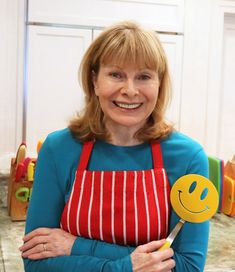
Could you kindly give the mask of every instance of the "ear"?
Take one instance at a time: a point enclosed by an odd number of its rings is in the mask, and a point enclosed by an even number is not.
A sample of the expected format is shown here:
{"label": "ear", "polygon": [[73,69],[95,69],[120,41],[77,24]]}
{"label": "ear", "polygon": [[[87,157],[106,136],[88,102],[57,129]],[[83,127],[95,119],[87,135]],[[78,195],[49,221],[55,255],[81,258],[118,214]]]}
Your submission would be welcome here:
{"label": "ear", "polygon": [[97,90],[98,88],[97,83],[97,79],[98,75],[96,74],[94,70],[92,72],[92,81],[94,88],[95,94],[98,95]]}

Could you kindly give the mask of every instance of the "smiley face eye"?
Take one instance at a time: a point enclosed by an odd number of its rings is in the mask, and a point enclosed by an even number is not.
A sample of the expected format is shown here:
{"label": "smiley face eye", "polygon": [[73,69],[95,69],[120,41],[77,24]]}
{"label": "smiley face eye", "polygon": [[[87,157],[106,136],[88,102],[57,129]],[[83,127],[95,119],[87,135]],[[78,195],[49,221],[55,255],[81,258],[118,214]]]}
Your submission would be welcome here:
{"label": "smiley face eye", "polygon": [[204,200],[206,197],[208,193],[208,188],[205,188],[202,192],[200,198],[202,200]]}
{"label": "smiley face eye", "polygon": [[194,183],[193,181],[189,188],[189,193],[191,193],[195,190],[197,183],[195,180]]}

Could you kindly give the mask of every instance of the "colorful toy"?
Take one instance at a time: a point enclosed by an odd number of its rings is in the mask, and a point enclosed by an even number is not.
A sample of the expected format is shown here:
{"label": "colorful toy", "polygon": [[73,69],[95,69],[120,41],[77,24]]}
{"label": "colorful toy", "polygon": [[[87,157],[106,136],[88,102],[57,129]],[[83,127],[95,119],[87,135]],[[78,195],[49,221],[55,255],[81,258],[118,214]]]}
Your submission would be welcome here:
{"label": "colorful toy", "polygon": [[18,164],[23,162],[25,158],[26,154],[26,148],[27,150],[26,143],[24,142],[22,142],[17,151],[15,162],[17,166]]}
{"label": "colorful toy", "polygon": [[207,220],[211,218],[216,212],[218,206],[219,200],[218,194],[216,189],[212,182],[208,179],[203,176],[194,174],[190,174],[182,177],[177,180],[171,190],[170,198],[172,206],[179,217],[186,221],[194,223],[199,223]]}
{"label": "colorful toy", "polygon": [[222,202],[223,202],[222,211],[225,214],[231,216],[235,216],[235,180],[225,175],[224,178],[224,192]]}
{"label": "colorful toy", "polygon": [[215,187],[211,181],[203,176],[195,174],[191,174],[180,177],[174,184],[171,190],[170,197],[172,206],[177,215],[181,218],[180,220],[167,238],[166,243],[159,249],[169,248],[171,245],[174,239],[186,221],[193,223],[198,223],[203,222],[210,219],[216,212],[218,207],[219,202],[219,198],[218,193]]}
{"label": "colorful toy", "polygon": [[15,158],[12,158],[11,163],[10,176],[8,184],[8,198],[7,202],[8,210],[10,216],[13,221],[25,220],[29,202],[31,196],[33,183],[34,179],[34,174],[36,162],[36,158],[32,158],[26,157],[27,149],[26,142],[22,142],[18,148]]}
{"label": "colorful toy", "polygon": [[24,187],[19,187],[16,192],[15,195],[17,200],[22,201],[20,202],[25,202],[29,201],[32,193],[32,188]]}
{"label": "colorful toy", "polygon": [[208,157],[209,167],[209,178],[216,188],[219,195],[219,202],[218,211],[221,211],[222,207],[222,202],[223,188],[224,170],[224,163],[221,159],[211,156]]}
{"label": "colorful toy", "polygon": [[40,150],[43,143],[43,140],[39,140],[37,144],[37,154],[38,154]]}
{"label": "colorful toy", "polygon": [[226,164],[224,170],[224,181],[223,188],[222,205],[222,209],[221,211],[225,214],[229,216],[235,216],[235,156],[233,156],[232,160],[229,160]]}

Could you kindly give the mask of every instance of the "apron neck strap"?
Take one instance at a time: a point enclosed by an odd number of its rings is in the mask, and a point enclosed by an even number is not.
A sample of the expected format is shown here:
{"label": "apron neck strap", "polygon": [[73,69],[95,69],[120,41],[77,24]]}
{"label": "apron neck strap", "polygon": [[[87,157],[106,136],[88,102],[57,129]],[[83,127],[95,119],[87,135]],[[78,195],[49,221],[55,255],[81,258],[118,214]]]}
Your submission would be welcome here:
{"label": "apron neck strap", "polygon": [[[90,157],[95,141],[88,141],[83,144],[82,150],[79,162],[78,169],[79,170],[86,170],[87,168]],[[153,163],[153,167],[156,168],[164,168],[162,155],[160,143],[155,141],[152,141],[151,144],[152,155]]]}
{"label": "apron neck strap", "polygon": [[155,168],[164,168],[162,155],[161,146],[159,142],[153,141],[151,143],[152,154],[153,164],[154,169]]}
{"label": "apron neck strap", "polygon": [[78,170],[86,170],[87,168],[90,157],[94,143],[96,142],[93,141],[87,141],[89,142],[85,142],[83,145],[81,154],[78,167]]}

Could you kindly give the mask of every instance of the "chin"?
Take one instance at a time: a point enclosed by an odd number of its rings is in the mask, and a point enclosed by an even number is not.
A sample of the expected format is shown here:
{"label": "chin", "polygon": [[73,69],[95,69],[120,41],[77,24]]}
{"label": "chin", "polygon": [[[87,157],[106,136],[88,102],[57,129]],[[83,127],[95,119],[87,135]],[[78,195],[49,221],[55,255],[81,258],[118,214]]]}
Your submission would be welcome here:
{"label": "chin", "polygon": [[125,127],[131,129],[131,128],[135,128],[139,129],[144,126],[145,122],[140,121],[136,121],[130,120],[131,121],[126,120],[124,121],[122,121],[116,122],[117,125]]}

